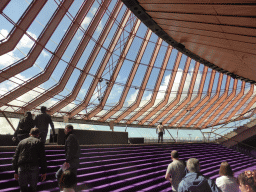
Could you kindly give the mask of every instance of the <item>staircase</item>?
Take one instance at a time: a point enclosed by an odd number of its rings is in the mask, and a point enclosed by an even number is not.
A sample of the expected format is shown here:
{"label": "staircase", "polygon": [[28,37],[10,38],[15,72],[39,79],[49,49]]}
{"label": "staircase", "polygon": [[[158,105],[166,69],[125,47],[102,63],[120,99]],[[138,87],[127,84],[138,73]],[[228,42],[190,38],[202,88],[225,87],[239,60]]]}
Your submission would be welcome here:
{"label": "staircase", "polygon": [[[171,191],[171,186],[169,182],[164,179],[165,173],[168,165],[171,161],[170,154],[172,150],[178,150],[180,154],[180,159],[186,160],[192,157],[199,158],[201,166],[201,172],[205,175],[213,179],[218,177],[219,168],[222,161],[228,161],[235,172],[245,169],[249,166],[256,166],[256,160],[252,158],[217,144],[197,143],[189,144],[163,144],[141,145],[119,145],[89,146],[81,146],[80,168],[78,170],[78,190],[83,191],[107,192],[110,191],[114,192],[145,191]],[[55,173],[64,162],[64,146],[47,146],[46,151],[48,167],[47,179],[43,182],[38,182],[38,191],[44,192],[48,191],[53,192],[59,191],[58,185],[55,177]],[[18,182],[13,177],[14,172],[11,163],[12,157],[14,153],[15,147],[0,148],[0,192],[19,192]]]}
{"label": "staircase", "polygon": [[[215,141],[218,143],[220,143],[228,147],[231,147],[237,143],[237,142],[230,142],[228,141],[232,138],[239,142],[243,141],[244,139],[241,140],[241,137],[238,135],[246,131],[248,132],[252,132],[249,130],[252,129],[256,127],[256,119],[251,120],[253,121],[248,122],[248,123],[241,126],[228,133],[224,135],[220,138]],[[248,137],[244,136],[242,137],[246,139],[252,136],[253,135],[248,135]],[[236,140],[235,138],[236,136]],[[247,131],[248,130],[250,131]]]}

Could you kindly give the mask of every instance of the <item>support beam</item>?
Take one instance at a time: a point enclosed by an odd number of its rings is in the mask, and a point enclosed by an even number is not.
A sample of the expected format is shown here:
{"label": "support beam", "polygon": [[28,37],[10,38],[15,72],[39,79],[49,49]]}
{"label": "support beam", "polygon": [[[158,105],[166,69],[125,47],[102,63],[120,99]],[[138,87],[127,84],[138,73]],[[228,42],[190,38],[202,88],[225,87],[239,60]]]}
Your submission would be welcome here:
{"label": "support beam", "polygon": [[[139,51],[138,52],[136,59],[134,63],[131,71],[127,80],[127,82],[122,93],[121,99],[120,99],[119,103],[101,118],[102,120],[106,120],[122,108],[129,91],[131,87],[131,85],[139,67],[140,62],[148,44],[149,39],[152,33],[152,31],[148,29],[145,35],[144,39],[142,43]],[[124,113],[128,115],[129,112],[127,111]],[[129,111],[129,108],[128,109]]]}
{"label": "support beam", "polygon": [[[209,67],[205,66],[203,71],[202,74],[200,84],[199,90],[196,98],[194,98],[194,100],[183,110],[184,111],[180,113],[179,116],[172,120],[172,122],[168,125],[171,126],[172,126],[182,118],[184,117],[184,119],[179,122],[178,125],[178,127],[180,123],[189,116],[189,115],[192,110],[190,110],[190,109],[194,107],[194,105],[200,101],[202,97],[202,94],[201,94],[203,91],[204,84],[206,79],[208,68]],[[189,108],[190,111],[189,112],[187,111]],[[187,113],[188,113],[186,117],[185,114]]]}
{"label": "support beam", "polygon": [[[162,41],[159,37],[158,40],[156,44],[155,48],[151,57],[150,64],[149,62],[150,69],[149,67],[144,77],[143,82],[143,86],[140,88],[144,90],[146,89],[147,82],[149,81],[150,75],[152,71],[155,64],[156,59],[161,47]],[[142,109],[133,115],[128,121],[128,123],[131,123],[141,116],[144,112],[152,106],[156,98],[160,84],[162,80],[163,79],[159,79],[158,85],[156,85],[150,100]],[[167,63],[166,64],[167,66]]]}
{"label": "support beam", "polygon": [[[215,113],[216,116],[216,110],[221,104],[222,106],[222,102],[227,98],[228,94],[228,90],[230,82],[230,78],[232,77],[228,76],[226,82],[225,90],[223,94],[222,94],[220,98],[219,97],[220,93],[220,89],[218,89],[218,93],[217,93],[216,97],[212,98],[211,102],[209,102],[213,105],[208,105],[208,108],[210,108],[207,113],[203,115],[199,121],[195,126],[200,126],[200,127],[204,125],[204,120],[208,117],[212,120],[215,116],[213,116],[209,117],[209,116],[213,112],[215,111]],[[216,100],[217,102],[214,104],[213,104]]]}
{"label": "support beam", "polygon": [[177,94],[176,93],[176,97],[169,105],[168,103],[168,107],[164,109],[165,110],[161,112],[150,124],[153,125],[163,118],[167,113],[171,110],[180,102],[181,96],[185,83],[187,75],[188,70],[191,62],[191,58],[187,57],[186,63],[185,63],[183,72],[181,80]]}
{"label": "support beam", "polygon": [[181,111],[188,102],[190,102],[192,95],[193,91],[197,76],[199,68],[200,63],[197,62],[196,64],[192,78],[190,82],[189,90],[187,96],[179,106],[171,113],[166,117],[165,118],[162,122],[164,124],[165,124],[174,116]]}
{"label": "support beam", "polygon": [[91,111],[86,116],[87,119],[90,119],[95,115],[101,111],[104,107],[107,101],[113,87],[117,77],[125,60],[126,56],[127,55],[130,48],[137,32],[141,23],[141,21],[137,19],[129,36],[130,36],[127,40],[122,51],[122,53],[119,58],[116,66],[109,81],[108,87],[106,89],[103,96],[103,99],[97,107]]}
{"label": "support beam", "polygon": [[0,15],[4,9],[8,4],[11,0],[1,0],[0,3]]}
{"label": "support beam", "polygon": [[122,33],[125,27],[130,15],[131,15],[131,11],[127,10],[124,15],[119,27],[116,32],[108,48],[108,50],[105,54],[101,64],[95,76],[93,81],[90,86],[83,102],[76,107],[76,108],[71,111],[69,116],[72,117],[79,113],[79,112],[83,110],[88,106],[89,102],[92,97],[100,78],[101,78],[105,68],[107,65],[112,53],[118,42],[118,40]]}
{"label": "support beam", "polygon": [[15,131],[15,129],[11,122],[10,122],[8,118],[5,114],[6,113],[2,111],[2,114],[5,118],[13,130]]}
{"label": "support beam", "polygon": [[166,130],[172,138],[174,142],[176,142],[174,138],[171,134],[167,128]]}
{"label": "support beam", "polygon": [[168,103],[171,91],[173,87],[174,83],[177,73],[179,65],[182,55],[182,53],[178,52],[173,69],[173,71],[170,78],[167,89],[166,90],[164,98],[147,116],[146,114],[146,117],[142,120],[146,121],[156,114],[156,111],[159,111]]}
{"label": "support beam", "polygon": [[[52,17],[52,18],[47,25],[30,52],[29,56],[25,59],[11,65],[0,71],[0,83],[7,79],[11,78],[12,77],[33,66],[34,63],[40,54],[43,50],[43,49],[58,25],[59,25],[62,19],[65,15],[69,8],[73,2],[73,0],[66,0],[61,2],[61,4]],[[35,85],[31,83],[31,81],[28,82],[30,83],[25,83],[21,86],[11,91],[6,93],[0,100],[0,106],[2,106],[14,100],[27,92],[35,87]],[[46,69],[52,73],[56,66],[51,65],[53,66],[47,66]],[[50,76],[48,74],[48,77],[44,78],[45,82]]]}
{"label": "support beam", "polygon": [[[100,125],[109,127],[109,123],[107,122],[103,122],[92,120],[77,119],[73,118],[69,118],[68,122],[71,124],[74,123],[79,124],[83,124]],[[156,126],[146,125],[141,125],[139,126],[135,124],[118,123],[114,123],[114,126],[125,127],[143,128],[157,129],[156,128]],[[25,116],[24,115],[24,114],[13,112],[4,112],[7,118],[15,118],[19,119]],[[59,117],[56,117],[52,116],[52,121],[54,122],[58,122],[63,123],[63,116]],[[195,128],[189,127],[182,127],[182,129],[187,130],[195,130]],[[168,127],[168,129],[177,129],[177,127]],[[1,113],[0,112],[0,117],[4,117],[5,116]],[[163,127],[166,129],[167,129],[167,127]]]}
{"label": "support beam", "polygon": [[75,100],[87,76],[93,64],[103,45],[117,17],[119,12],[122,7],[122,5],[121,1],[119,1],[114,8],[106,24],[103,29],[99,38],[95,45],[95,46],[85,65],[83,69],[83,73],[81,73],[71,93],[65,98],[59,102],[58,102],[50,108],[49,107],[50,114],[53,114],[61,109],[67,105]]}
{"label": "support beam", "polygon": [[[106,11],[108,6],[109,6],[110,0],[105,0],[101,5],[97,13],[93,19],[90,25],[84,34],[71,59],[61,78],[58,83],[47,90],[44,94],[40,94],[38,97],[34,98],[31,102],[23,107],[27,109],[25,110],[30,110],[41,104],[47,100],[54,97],[56,95],[62,91],[63,91],[74,70],[78,63],[84,51],[89,43],[101,20]],[[79,17],[76,17],[75,22],[72,23],[72,27],[77,31],[78,28],[82,22],[89,11],[92,4],[89,6],[85,4],[86,5],[82,8],[86,8],[86,10],[84,11],[80,11]],[[40,75],[31,82],[36,86],[40,85],[44,80],[45,78],[39,77],[42,75]],[[47,77],[46,73],[41,76],[43,76]],[[55,63],[57,64],[59,61],[58,59]],[[65,40],[61,43],[65,44]],[[66,51],[62,51],[63,54]],[[52,63],[49,65],[53,65]],[[69,40],[64,39],[67,41]]]}
{"label": "support beam", "polygon": [[44,6],[46,4],[47,0],[43,0],[37,1],[39,0],[34,0],[29,6],[25,12],[25,13],[21,19],[18,22],[14,29],[15,30],[12,30],[8,36],[8,38],[6,37],[7,40],[0,44],[0,56],[5,54],[13,50],[19,42],[31,24],[37,16]]}

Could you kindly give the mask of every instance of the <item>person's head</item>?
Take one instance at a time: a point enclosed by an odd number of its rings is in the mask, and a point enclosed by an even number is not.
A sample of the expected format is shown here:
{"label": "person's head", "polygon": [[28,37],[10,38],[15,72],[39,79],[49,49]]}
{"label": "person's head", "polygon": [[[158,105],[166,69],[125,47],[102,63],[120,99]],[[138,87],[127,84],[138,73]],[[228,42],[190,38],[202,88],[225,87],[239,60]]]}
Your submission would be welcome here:
{"label": "person's head", "polygon": [[28,112],[25,112],[24,117],[27,118],[32,119],[32,115],[30,111],[26,111]]}
{"label": "person's head", "polygon": [[162,125],[162,122],[160,122],[160,125]]}
{"label": "person's head", "polygon": [[38,139],[39,135],[40,132],[38,128],[32,128],[30,131],[30,136],[37,137]]}
{"label": "person's head", "polygon": [[73,130],[73,126],[69,124],[67,125],[66,126],[64,131],[66,135],[70,132],[74,131]]}
{"label": "person's head", "polygon": [[243,173],[239,174],[238,178],[237,179],[239,186],[239,190],[240,188],[241,192],[256,192],[256,172],[255,170],[251,171],[250,170],[248,171],[244,171]]}
{"label": "person's head", "polygon": [[69,170],[65,170],[62,174],[60,178],[59,183],[61,189],[66,188],[74,188],[77,182],[77,178],[75,174]]}
{"label": "person's head", "polygon": [[229,162],[224,161],[226,162],[222,162],[220,166],[220,169],[219,174],[222,176],[233,176],[233,172],[229,164],[227,163]]}
{"label": "person's head", "polygon": [[195,158],[190,158],[187,162],[187,168],[189,172],[200,172],[200,167],[199,160]]}
{"label": "person's head", "polygon": [[171,158],[174,159],[178,159],[179,157],[178,151],[174,150],[171,152]]}
{"label": "person's head", "polygon": [[42,113],[46,113],[47,108],[45,106],[41,106],[41,111]]}

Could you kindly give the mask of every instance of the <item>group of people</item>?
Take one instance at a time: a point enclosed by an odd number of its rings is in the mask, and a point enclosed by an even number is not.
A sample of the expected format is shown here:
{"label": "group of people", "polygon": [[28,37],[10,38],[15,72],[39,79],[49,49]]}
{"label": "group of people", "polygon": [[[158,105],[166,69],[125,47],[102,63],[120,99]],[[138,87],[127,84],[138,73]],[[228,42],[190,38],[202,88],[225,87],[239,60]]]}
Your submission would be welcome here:
{"label": "group of people", "polygon": [[[36,116],[34,121],[30,112],[26,113],[24,118],[20,121],[14,136],[14,140],[17,138],[19,142],[12,160],[12,162],[15,172],[14,177],[19,183],[21,192],[32,191],[36,191],[38,180],[39,170],[40,172],[42,181],[46,180],[47,166],[45,151],[45,143],[48,130],[48,125],[50,124],[55,135],[54,127],[50,115],[46,114],[46,107],[41,107],[41,111],[42,113]],[[165,179],[171,183],[173,192],[238,192],[239,188],[243,192],[256,192],[256,171],[245,171],[236,178],[233,176],[233,172],[228,162],[222,162],[220,166],[219,176],[216,180],[216,183],[200,173],[200,165],[199,160],[195,158],[191,158],[186,162],[179,159],[178,151],[174,150],[171,154],[172,163],[169,164],[166,172]],[[67,125],[64,130],[65,136],[65,162],[56,173],[56,178],[58,181],[60,189],[66,192],[74,192],[76,188],[77,178],[77,170],[79,166],[80,150],[80,146],[77,138],[73,133],[73,125]],[[157,128],[159,135],[159,140],[162,140],[164,130],[161,123]]]}
{"label": "group of people", "polygon": [[29,137],[30,130],[35,127],[37,127],[40,131],[40,135],[39,135],[42,142],[45,144],[48,131],[48,126],[50,125],[52,129],[53,133],[53,135],[55,135],[55,131],[53,122],[52,121],[51,116],[46,113],[47,109],[45,106],[42,106],[41,109],[41,113],[36,116],[34,120],[30,111],[29,113],[29,111],[25,113],[24,118],[21,119],[14,134],[13,141],[18,141],[19,142],[24,139]]}
{"label": "group of people", "polygon": [[243,171],[236,179],[233,175],[233,172],[230,165],[226,162],[221,162],[219,173],[220,177],[216,178],[216,183],[212,180],[208,178],[200,173],[200,164],[198,159],[194,158],[190,158],[187,162],[180,160],[178,152],[175,149],[171,154],[172,163],[169,164],[166,172],[165,179],[169,181],[172,186],[172,191],[176,192],[239,192],[239,188],[243,192],[256,192],[256,171]]}
{"label": "group of people", "polygon": [[[47,171],[47,164],[45,152],[45,144],[46,138],[48,131],[48,125],[50,124],[53,130],[53,134],[55,134],[54,130],[54,126],[51,119],[50,115],[46,114],[46,107],[41,107],[41,113],[33,120],[32,116],[30,112],[26,112],[25,117],[20,121],[16,131],[15,132],[13,140],[18,139],[19,142],[12,160],[12,162],[15,172],[14,177],[19,183],[21,192],[25,192],[30,191],[35,192],[37,188],[38,179],[39,171],[41,175],[41,181],[44,181],[46,179]],[[64,132],[65,134],[65,161],[56,174],[56,179],[58,180],[59,186],[64,192],[74,192],[76,187],[77,174],[77,170],[79,166],[80,150],[80,146],[77,138],[73,133],[73,129],[74,129],[72,125],[66,125]]]}

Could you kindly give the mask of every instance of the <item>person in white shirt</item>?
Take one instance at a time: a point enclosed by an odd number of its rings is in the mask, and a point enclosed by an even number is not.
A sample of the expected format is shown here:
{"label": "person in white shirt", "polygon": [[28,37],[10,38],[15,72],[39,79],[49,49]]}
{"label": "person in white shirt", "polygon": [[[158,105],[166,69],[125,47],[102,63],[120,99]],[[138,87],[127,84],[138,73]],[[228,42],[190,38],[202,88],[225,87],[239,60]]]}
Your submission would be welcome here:
{"label": "person in white shirt", "polygon": [[186,174],[185,170],[186,166],[184,161],[179,160],[179,155],[177,151],[175,150],[171,152],[171,158],[173,162],[169,164],[166,172],[165,179],[171,183],[172,187],[172,191],[175,192],[178,190],[178,186],[180,182],[182,179]]}
{"label": "person in white shirt", "polygon": [[163,134],[165,134],[165,131],[163,126],[161,122],[157,127],[156,129],[156,133],[158,133],[158,144],[160,140],[162,143],[163,141]]}
{"label": "person in white shirt", "polygon": [[239,186],[235,177],[233,177],[233,172],[228,162],[222,162],[220,168],[220,172],[219,170],[220,178],[219,176],[216,180],[216,184],[222,191],[223,192],[239,192]]}

